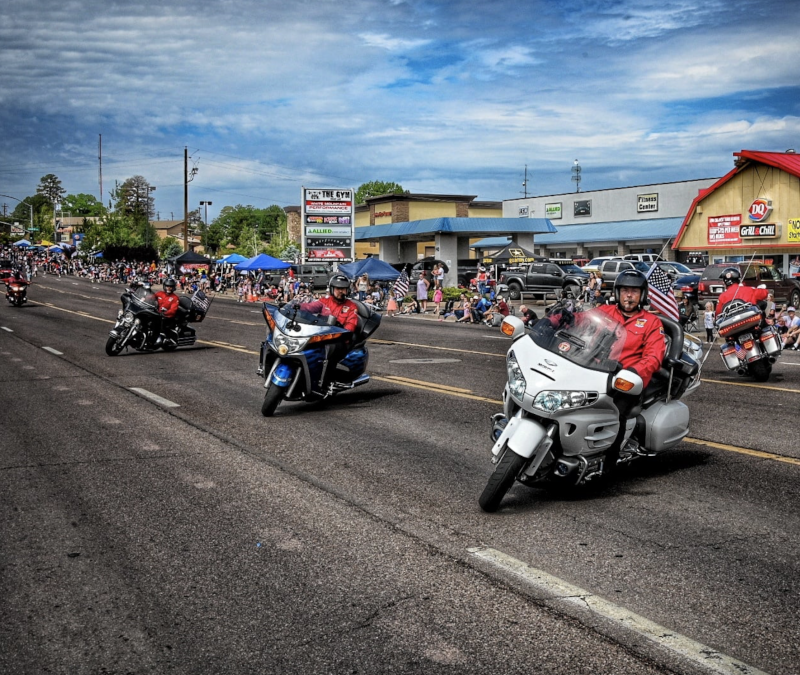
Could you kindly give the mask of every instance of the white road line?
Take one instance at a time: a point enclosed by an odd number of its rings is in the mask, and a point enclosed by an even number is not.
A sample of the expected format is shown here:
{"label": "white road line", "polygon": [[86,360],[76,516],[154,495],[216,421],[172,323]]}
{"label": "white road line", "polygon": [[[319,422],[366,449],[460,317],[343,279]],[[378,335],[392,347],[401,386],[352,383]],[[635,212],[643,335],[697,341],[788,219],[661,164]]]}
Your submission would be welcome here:
{"label": "white road line", "polygon": [[63,355],[63,353],[55,349],[48,346],[43,346],[42,349],[51,353],[55,355]]}
{"label": "white road line", "polygon": [[176,403],[161,397],[147,390],[141,388],[137,388],[130,388],[130,390],[164,407],[171,408],[176,408],[181,406]]}
{"label": "white road line", "polygon": [[10,333],[13,333],[14,331],[8,327],[2,326],[1,329]]}
{"label": "white road line", "polygon": [[490,547],[473,547],[466,549],[469,553],[514,575],[534,587],[562,601],[591,611],[658,644],[667,649],[673,651],[713,672],[723,675],[767,675],[764,672],[659,625],[645,618],[578,587],[530,566],[523,562]]}

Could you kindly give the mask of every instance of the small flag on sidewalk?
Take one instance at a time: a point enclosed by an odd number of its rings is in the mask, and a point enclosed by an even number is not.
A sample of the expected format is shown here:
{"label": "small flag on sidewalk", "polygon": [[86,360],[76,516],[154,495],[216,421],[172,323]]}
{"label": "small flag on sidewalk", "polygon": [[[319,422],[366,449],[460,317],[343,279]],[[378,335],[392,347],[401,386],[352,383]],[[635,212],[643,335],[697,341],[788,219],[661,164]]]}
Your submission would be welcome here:
{"label": "small flag on sidewalk", "polygon": [[650,304],[652,308],[658,311],[662,314],[676,321],[679,321],[679,310],[674,294],[669,276],[661,269],[657,263],[654,263],[646,276],[649,288],[648,291]]}
{"label": "small flag on sidewalk", "polygon": [[396,281],[393,290],[394,294],[396,298],[400,299],[404,298],[407,294],[409,289],[409,278],[405,268],[404,268],[401,273],[399,278]]}

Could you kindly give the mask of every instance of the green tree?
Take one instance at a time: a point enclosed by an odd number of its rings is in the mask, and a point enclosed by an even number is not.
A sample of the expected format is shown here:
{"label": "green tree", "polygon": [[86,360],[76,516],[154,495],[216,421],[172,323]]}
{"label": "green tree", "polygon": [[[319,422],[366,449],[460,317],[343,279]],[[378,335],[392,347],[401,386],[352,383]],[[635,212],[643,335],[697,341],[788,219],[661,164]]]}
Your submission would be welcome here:
{"label": "green tree", "polygon": [[286,227],[287,219],[286,214],[280,206],[276,205],[272,205],[265,209],[261,210],[261,220],[258,231],[259,235],[262,240],[271,240],[273,236],[283,231]]}
{"label": "green tree", "polygon": [[365,203],[366,199],[370,197],[392,194],[403,194],[404,190],[400,184],[394,182],[374,181],[364,183],[356,189],[355,200],[356,204],[361,204]]}
{"label": "green tree", "polygon": [[167,237],[162,240],[159,246],[159,255],[162,260],[174,257],[183,253],[183,246],[181,242],[172,237]]}
{"label": "green tree", "polygon": [[127,179],[120,185],[116,186],[112,193],[116,208],[125,214],[131,216],[136,220],[148,219],[154,215],[154,198],[152,194],[155,190],[143,176],[137,175]]}
{"label": "green tree", "polygon": [[67,192],[62,186],[60,179],[53,174],[47,174],[41,178],[36,190],[37,194],[44,196],[54,209],[57,203],[61,202],[62,196]]}
{"label": "green tree", "polygon": [[224,233],[225,240],[236,245],[237,245],[244,235],[245,241],[252,241],[253,233],[258,230],[260,223],[260,217],[259,210],[252,206],[238,205],[234,207],[228,206],[223,207],[214,222],[220,225]]}
{"label": "green tree", "polygon": [[213,252],[217,252],[220,248],[224,240],[225,234],[223,227],[217,221],[213,221],[208,227],[203,229],[203,233],[201,239],[204,249]]}
{"label": "green tree", "polygon": [[76,194],[78,195],[70,194],[63,199],[62,206],[62,211],[71,213],[73,217],[77,217],[81,216],[88,217],[98,217],[103,215],[106,210],[102,203],[92,195],[83,193]]}

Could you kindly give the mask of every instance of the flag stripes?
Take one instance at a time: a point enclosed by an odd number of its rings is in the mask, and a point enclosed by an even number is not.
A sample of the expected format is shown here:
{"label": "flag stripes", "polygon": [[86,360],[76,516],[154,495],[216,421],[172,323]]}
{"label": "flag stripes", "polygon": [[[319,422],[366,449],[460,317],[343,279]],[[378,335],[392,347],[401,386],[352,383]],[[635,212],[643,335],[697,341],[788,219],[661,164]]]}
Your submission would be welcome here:
{"label": "flag stripes", "polygon": [[669,276],[655,262],[646,276],[648,283],[648,291],[651,308],[676,321],[679,321],[679,310],[674,294]]}
{"label": "flag stripes", "polygon": [[404,268],[395,283],[393,289],[394,294],[396,298],[401,299],[407,295],[409,288],[409,278],[406,269]]}

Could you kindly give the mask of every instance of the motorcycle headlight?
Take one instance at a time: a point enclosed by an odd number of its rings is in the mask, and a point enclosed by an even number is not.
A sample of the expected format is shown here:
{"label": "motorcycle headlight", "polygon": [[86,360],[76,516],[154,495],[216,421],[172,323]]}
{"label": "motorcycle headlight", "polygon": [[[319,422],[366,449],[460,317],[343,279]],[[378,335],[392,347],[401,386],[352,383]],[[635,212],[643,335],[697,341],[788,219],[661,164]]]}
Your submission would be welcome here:
{"label": "motorcycle headlight", "polygon": [[510,352],[507,358],[507,367],[509,390],[514,398],[521,400],[526,389],[526,380],[513,352]]}
{"label": "motorcycle headlight", "polygon": [[533,403],[533,407],[548,412],[552,412],[563,409],[570,409],[582,407],[590,405],[596,401],[598,397],[598,392],[577,391],[567,390],[568,391],[546,390],[538,393],[535,397]]}
{"label": "motorcycle headlight", "polygon": [[273,334],[272,346],[281,356],[303,350],[308,342],[310,338],[304,338],[290,337],[276,329]]}
{"label": "motorcycle headlight", "polygon": [[128,311],[124,313],[123,320],[126,325],[130,325],[134,320],[134,316],[132,312]]}

